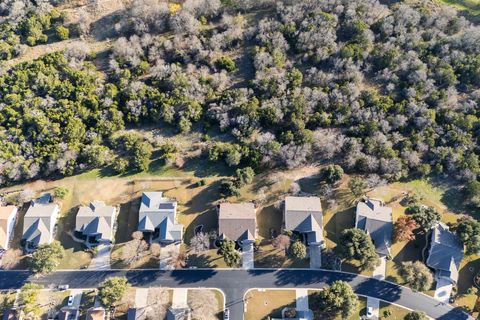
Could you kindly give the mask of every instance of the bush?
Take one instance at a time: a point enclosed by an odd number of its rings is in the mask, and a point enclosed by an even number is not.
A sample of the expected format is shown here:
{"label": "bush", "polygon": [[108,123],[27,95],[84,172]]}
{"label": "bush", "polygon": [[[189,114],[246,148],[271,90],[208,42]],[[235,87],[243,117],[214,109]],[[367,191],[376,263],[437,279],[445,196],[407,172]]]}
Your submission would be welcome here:
{"label": "bush", "polygon": [[69,39],[69,33],[70,33],[69,29],[65,27],[60,25],[55,28],[55,30],[57,37],[61,40],[65,40]]}
{"label": "bush", "polygon": [[113,163],[112,167],[114,171],[118,174],[122,174],[126,172],[128,168],[129,164],[129,162],[127,159],[120,157],[121,158],[117,158]]}
{"label": "bush", "polygon": [[55,188],[53,193],[54,197],[60,199],[64,199],[65,197],[69,192],[69,191],[66,187],[60,186],[62,187],[57,187]]}
{"label": "bush", "polygon": [[236,64],[234,60],[229,57],[225,56],[223,56],[217,60],[217,66],[222,69],[224,69],[230,72],[234,71],[236,68]]}
{"label": "bush", "polygon": [[291,256],[296,259],[305,259],[307,255],[307,249],[305,245],[301,242],[299,241],[295,241],[294,243],[290,245],[290,249],[289,250],[290,256]]}

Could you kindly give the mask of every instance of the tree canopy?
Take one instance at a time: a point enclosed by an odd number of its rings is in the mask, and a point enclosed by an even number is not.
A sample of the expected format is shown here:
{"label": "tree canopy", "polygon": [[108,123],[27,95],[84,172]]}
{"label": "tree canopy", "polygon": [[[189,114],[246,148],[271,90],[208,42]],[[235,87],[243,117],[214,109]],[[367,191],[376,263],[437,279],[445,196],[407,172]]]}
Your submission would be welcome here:
{"label": "tree canopy", "polygon": [[312,295],[312,300],[316,317],[331,319],[333,319],[340,315],[342,319],[346,319],[353,315],[357,307],[358,299],[349,284],[343,281],[335,281],[329,286],[324,287],[321,291]]}
{"label": "tree canopy", "polygon": [[340,258],[350,260],[356,260],[360,262],[360,270],[372,270],[380,263],[379,258],[371,239],[370,236],[360,229],[353,228],[342,231],[337,245],[336,250]]}
{"label": "tree canopy", "polygon": [[99,285],[99,296],[103,305],[107,307],[113,306],[116,302],[120,301],[129,286],[128,281],[125,277],[109,277]]}
{"label": "tree canopy", "polygon": [[59,241],[55,241],[49,244],[44,244],[40,245],[36,251],[31,256],[28,261],[30,271],[34,273],[45,274],[51,273],[57,268],[60,263],[60,260],[63,259],[65,254],[64,249]]}

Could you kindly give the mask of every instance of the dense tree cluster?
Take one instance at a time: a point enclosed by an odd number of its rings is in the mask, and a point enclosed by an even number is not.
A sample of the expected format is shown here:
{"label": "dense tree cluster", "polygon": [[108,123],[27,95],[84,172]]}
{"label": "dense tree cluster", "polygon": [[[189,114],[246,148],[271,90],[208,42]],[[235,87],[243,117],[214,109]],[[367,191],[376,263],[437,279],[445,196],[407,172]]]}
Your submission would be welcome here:
{"label": "dense tree cluster", "polygon": [[[106,78],[100,76],[84,58],[88,55],[79,48],[68,49],[63,58],[58,52],[31,63],[19,65],[0,77],[0,109],[5,116],[0,119],[0,135],[5,144],[0,152],[2,182],[34,177],[53,173],[70,174],[75,170],[103,166],[116,158],[115,171],[144,170],[151,152],[146,144],[136,143],[128,150],[118,145],[112,135],[127,125],[138,126],[150,123],[175,126],[179,132],[217,128],[229,138],[209,140],[209,158],[226,162],[230,166],[252,167],[275,166],[295,167],[311,161],[336,161],[344,171],[373,175],[377,181],[392,180],[410,175],[447,174],[457,179],[475,181],[480,170],[477,134],[479,126],[477,107],[480,95],[480,30],[451,9],[431,6],[426,2],[381,4],[376,0],[288,1],[187,0],[180,5],[153,0],[132,1],[115,28],[119,36],[112,49]],[[29,35],[42,42],[41,14],[33,18],[26,8],[29,4],[11,6],[19,0],[10,0],[0,7],[0,14],[19,25],[27,18],[26,33],[5,31],[4,42],[27,41]],[[56,27],[58,37],[66,37],[65,30]],[[341,176],[338,171],[329,173],[333,180]]]}
{"label": "dense tree cluster", "polygon": [[355,228],[342,231],[336,250],[340,258],[348,260],[357,260],[360,264],[360,270],[373,270],[380,262],[371,238],[369,235],[362,230]]}

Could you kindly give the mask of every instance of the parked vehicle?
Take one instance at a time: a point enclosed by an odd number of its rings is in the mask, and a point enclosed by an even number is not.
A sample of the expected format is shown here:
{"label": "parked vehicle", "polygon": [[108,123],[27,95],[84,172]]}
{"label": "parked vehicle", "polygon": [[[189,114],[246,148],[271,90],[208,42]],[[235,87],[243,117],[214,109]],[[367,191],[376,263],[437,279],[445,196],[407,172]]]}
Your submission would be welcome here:
{"label": "parked vehicle", "polygon": [[227,320],[231,319],[229,317],[229,310],[227,307],[224,311],[224,318],[222,319]]}
{"label": "parked vehicle", "polygon": [[71,294],[68,298],[67,306],[69,306],[69,307],[73,305],[74,300],[74,296],[72,295]]}
{"label": "parked vehicle", "polygon": [[369,306],[371,307],[367,307],[367,310],[366,315],[367,319],[371,319],[373,316],[373,307]]}
{"label": "parked vehicle", "polygon": [[69,289],[69,285],[59,285],[58,288],[58,290],[63,291],[67,290]]}

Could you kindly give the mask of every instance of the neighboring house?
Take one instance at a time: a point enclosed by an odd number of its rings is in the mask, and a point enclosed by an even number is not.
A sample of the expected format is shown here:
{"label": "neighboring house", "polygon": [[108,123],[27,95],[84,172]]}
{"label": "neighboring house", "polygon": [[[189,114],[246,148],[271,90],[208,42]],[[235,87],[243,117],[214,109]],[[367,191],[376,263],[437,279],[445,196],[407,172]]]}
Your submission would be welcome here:
{"label": "neighboring house", "polygon": [[355,227],[364,231],[369,234],[376,249],[377,254],[381,257],[385,257],[390,255],[390,250],[393,231],[392,208],[384,205],[383,201],[372,199],[366,199],[365,201],[361,201],[357,204],[356,213],[356,222]]}
{"label": "neighboring house", "polygon": [[2,320],[20,320],[19,313],[17,310],[12,308],[13,309],[10,309],[4,310]]}
{"label": "neighboring house", "polygon": [[311,245],[317,244],[323,247],[324,245],[323,228],[323,221],[322,208],[320,198],[316,197],[300,197],[288,196],[285,198],[284,209],[284,229],[298,233],[303,235],[303,239],[306,244]]}
{"label": "neighboring house", "polygon": [[22,240],[22,244],[27,251],[35,250],[39,245],[51,243],[54,238],[55,227],[59,211],[59,206],[52,202],[52,198],[50,194],[46,193],[36,200],[32,200],[30,206],[25,214]]}
{"label": "neighboring house", "polygon": [[141,203],[139,211],[139,217],[138,230],[149,235],[150,240],[164,243],[181,242],[183,235],[183,225],[177,224],[176,220],[177,202],[173,200],[163,197],[163,192],[143,192],[141,199]]}
{"label": "neighboring house", "polygon": [[457,283],[458,279],[459,266],[464,254],[464,247],[462,242],[454,233],[449,230],[448,226],[442,223],[438,223],[434,228],[431,234],[428,255],[426,262],[427,266],[435,270],[435,279],[444,279],[455,285]]}
{"label": "neighboring house", "polygon": [[255,207],[253,203],[230,203],[226,202],[220,204],[218,207],[218,214],[219,236],[221,240],[227,238],[236,242],[239,244],[256,241],[255,240],[257,236],[256,211]]}
{"label": "neighboring house", "polygon": [[17,207],[13,206],[0,206],[0,249],[8,249],[9,243],[12,238],[17,215]]}
{"label": "neighboring house", "polygon": [[106,312],[104,308],[102,307],[93,307],[87,310],[86,320],[105,320]]}
{"label": "neighboring house", "polygon": [[58,319],[61,320],[77,320],[79,317],[79,311],[77,308],[71,307],[62,307],[58,315]]}
{"label": "neighboring house", "polygon": [[127,315],[127,320],[145,320],[146,318],[147,312],[147,308],[129,308]]}
{"label": "neighboring house", "polygon": [[113,240],[116,215],[116,208],[113,206],[107,206],[103,201],[94,201],[87,206],[83,206],[79,208],[76,218],[75,236],[85,241],[87,245],[95,245],[101,243],[111,243]]}

